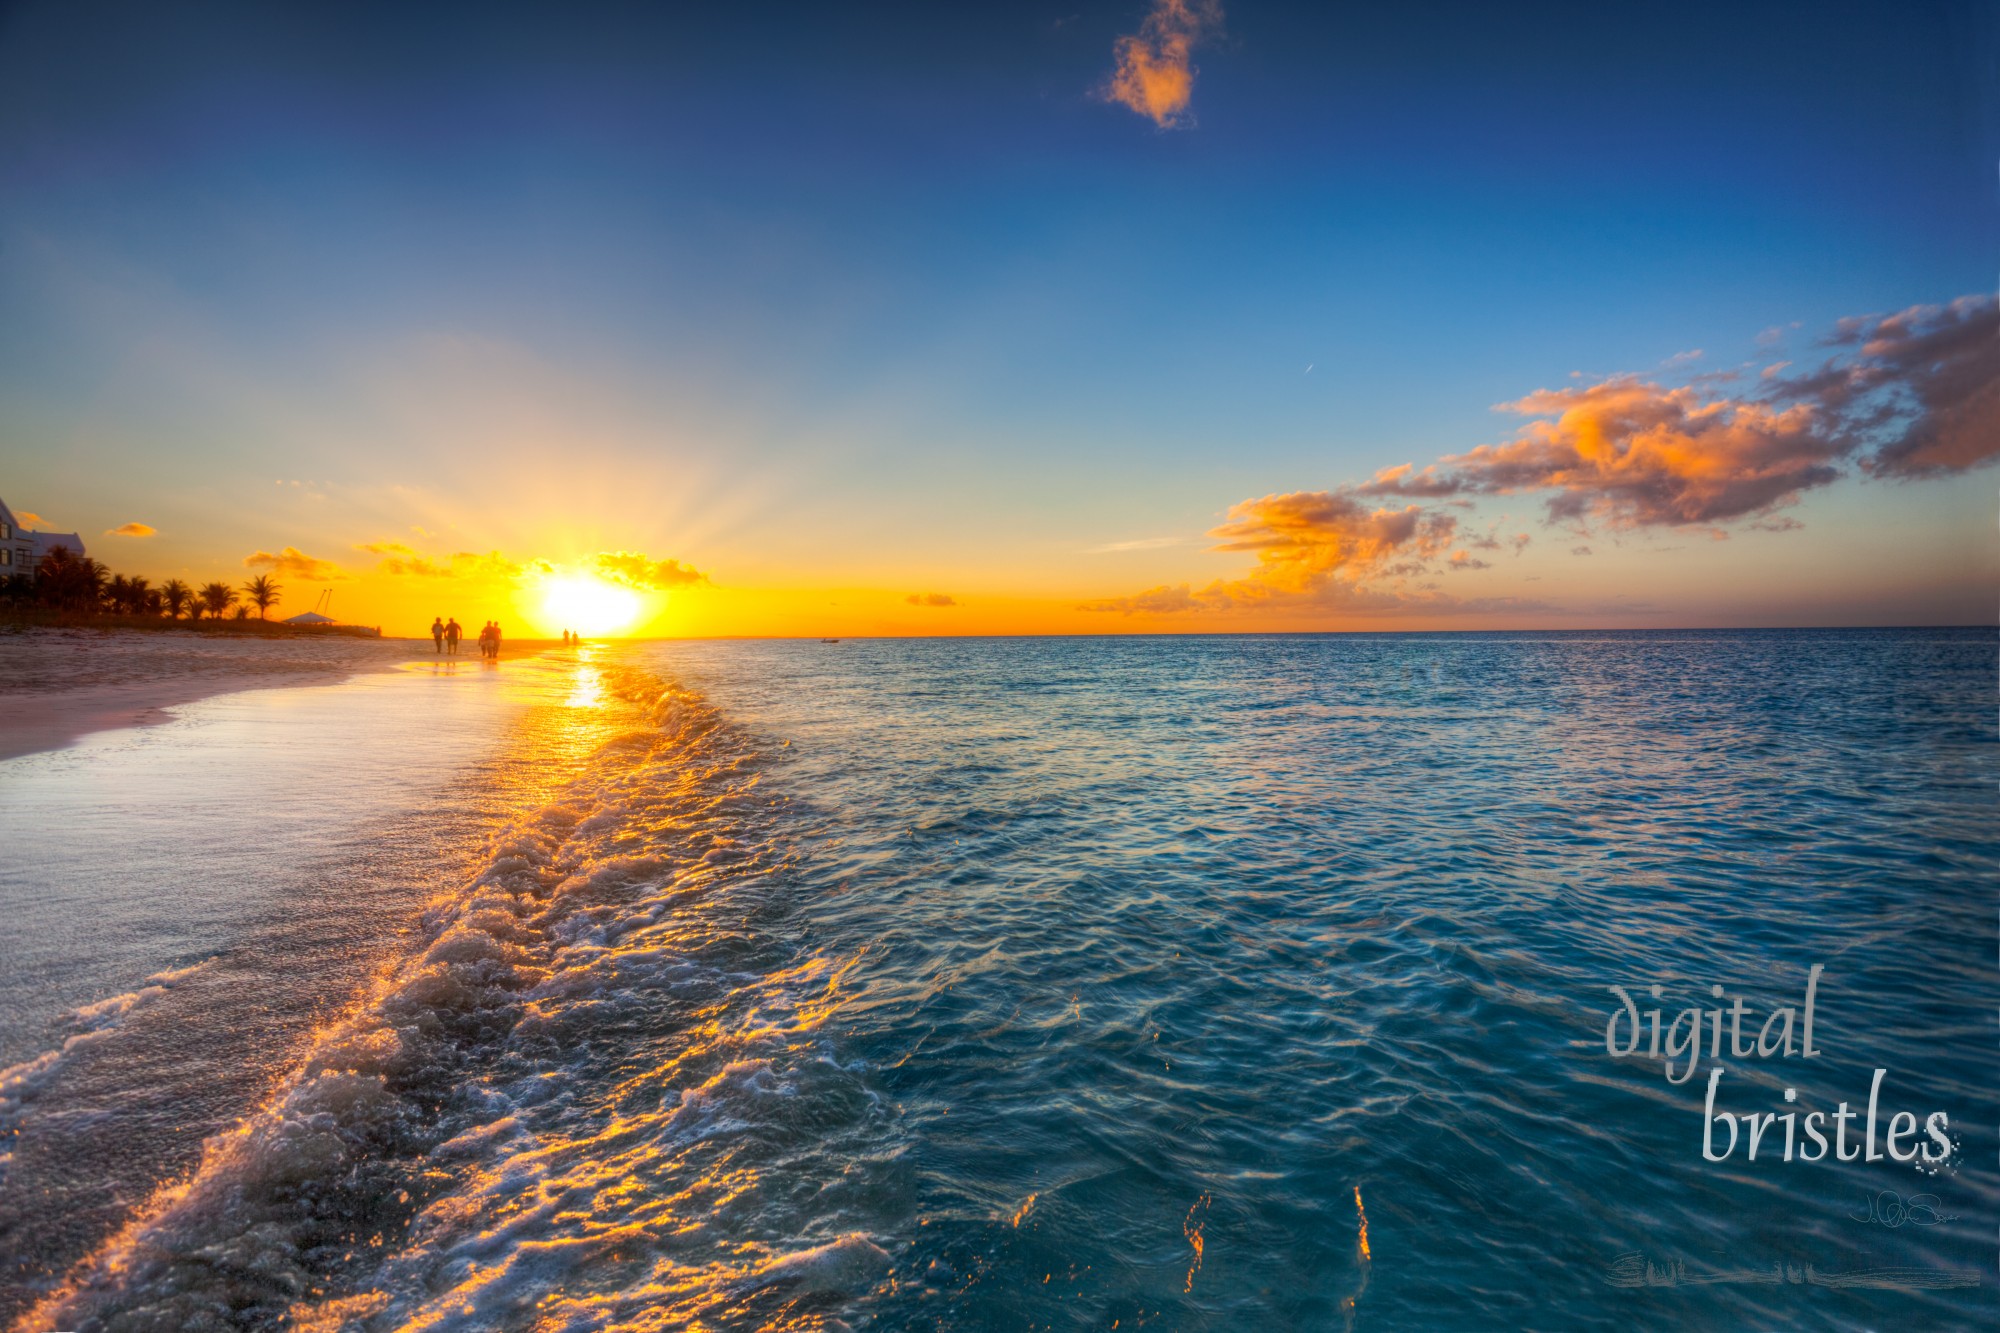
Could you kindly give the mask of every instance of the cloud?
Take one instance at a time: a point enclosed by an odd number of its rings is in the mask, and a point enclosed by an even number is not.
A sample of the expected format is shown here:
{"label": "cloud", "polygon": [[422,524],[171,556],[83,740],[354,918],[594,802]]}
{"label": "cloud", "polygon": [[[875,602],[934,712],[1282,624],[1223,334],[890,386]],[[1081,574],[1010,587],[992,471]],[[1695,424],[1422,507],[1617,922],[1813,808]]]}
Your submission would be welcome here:
{"label": "cloud", "polygon": [[515,578],[530,574],[545,574],[553,571],[553,565],[548,560],[532,558],[524,561],[512,560],[496,550],[484,553],[465,551],[455,552],[449,557],[454,576],[498,578]]}
{"label": "cloud", "polygon": [[1444,459],[1412,477],[1378,477],[1361,491],[1368,494],[1487,495],[1552,492],[1545,505],[1550,522],[1602,521],[1614,527],[1713,523],[1767,512],[1841,476],[1835,464],[1843,451],[1812,404],[1783,405],[1705,397],[1692,387],[1668,388],[1623,375],[1591,385],[1539,391],[1500,408],[1540,419],[1525,425],[1512,440]]}
{"label": "cloud", "polygon": [[43,526],[48,522],[43,516],[27,511],[17,511],[16,516],[19,522],[25,527],[38,528]]}
{"label": "cloud", "polygon": [[1191,59],[1194,48],[1220,25],[1223,14],[1218,0],[1155,0],[1137,35],[1120,36],[1114,47],[1116,66],[1104,96],[1150,119],[1161,128],[1176,128],[1188,123],[1187,115],[1196,71]]}
{"label": "cloud", "polygon": [[936,608],[953,607],[959,604],[949,594],[934,593],[918,594],[912,593],[905,600],[910,605]]}
{"label": "cloud", "polygon": [[1839,416],[1844,436],[1863,448],[1862,466],[1873,475],[1901,479],[1948,476],[1989,464],[2000,458],[2000,304],[1992,295],[1965,296],[1944,305],[1918,305],[1893,315],[1842,321],[1826,345],[1855,350],[1833,358],[1815,374],[1778,382],[1773,391],[1785,400],[1815,402]]}
{"label": "cloud", "polygon": [[622,551],[597,553],[592,564],[600,576],[638,590],[664,591],[707,582],[706,576],[699,571],[674,559],[654,560],[644,554]]}
{"label": "cloud", "polygon": [[1507,441],[1445,458],[1420,470],[1406,464],[1383,470],[1354,493],[1419,499],[1545,493],[1549,521],[1625,528],[1758,522],[1841,476],[1851,462],[1877,477],[1910,478],[1952,475],[2000,458],[2000,312],[1993,297],[1981,295],[1884,316],[1845,318],[1821,344],[1835,353],[1813,372],[1785,377],[1786,362],[1768,369],[1755,395],[1719,392],[1713,377],[1695,385],[1668,386],[1628,375],[1528,395],[1498,408],[1535,418]]}
{"label": "cloud", "polygon": [[396,556],[385,559],[378,564],[374,572],[395,577],[441,578],[455,577],[455,571],[449,563],[440,563],[420,555],[413,554],[406,556]]}
{"label": "cloud", "polygon": [[452,578],[477,578],[500,579],[518,578],[526,574],[549,572],[553,567],[547,560],[517,561],[494,551],[484,553],[460,551],[442,559],[433,559],[400,542],[363,543],[357,549],[384,556],[373,572],[389,576],[439,579]]}
{"label": "cloud", "polygon": [[291,545],[276,554],[260,550],[244,558],[243,563],[246,568],[263,568],[272,574],[312,582],[324,582],[340,580],[348,577],[336,563],[307,555]]}
{"label": "cloud", "polygon": [[157,529],[143,522],[131,521],[107,530],[105,535],[115,535],[144,538],[157,534]]}
{"label": "cloud", "polygon": [[1253,579],[1217,580],[1198,590],[1188,584],[1162,585],[1136,594],[1077,604],[1080,611],[1127,614],[1207,613],[1258,610],[1322,614],[1336,612],[1379,615],[1410,614],[1460,614],[1549,611],[1548,603],[1510,596],[1463,598],[1437,591],[1434,583],[1419,584],[1414,591],[1374,589],[1343,581],[1327,580],[1309,591],[1276,590]]}
{"label": "cloud", "polygon": [[1157,537],[1107,543],[1084,549],[1082,554],[1101,554],[1156,549],[1178,545],[1182,539],[1174,537]]}
{"label": "cloud", "polygon": [[1396,560],[1422,562],[1445,551],[1457,530],[1457,518],[1412,504],[1399,509],[1374,508],[1341,490],[1268,495],[1239,503],[1210,535],[1219,539],[1216,550],[1255,552],[1259,559],[1257,577],[1277,588],[1310,589],[1337,572],[1360,575],[1377,571]]}
{"label": "cloud", "polygon": [[[1487,568],[1471,551],[1502,549],[1497,530],[1467,534],[1452,513],[1488,496],[1539,495],[1547,522],[1574,530],[1700,529],[1712,540],[1726,540],[1735,524],[1780,534],[1803,525],[1779,512],[1857,468],[1866,476],[1901,480],[1952,476],[2000,461],[2000,303],[1991,295],[1969,295],[1951,302],[1841,320],[1818,345],[1829,353],[1817,370],[1786,376],[1790,361],[1771,365],[1753,386],[1737,387],[1734,374],[1699,376],[1677,385],[1629,374],[1534,392],[1496,407],[1529,419],[1507,439],[1430,463],[1384,468],[1366,483],[1244,500],[1213,533],[1219,550],[1254,553],[1258,563],[1242,578],[1155,587],[1131,595],[1082,604],[1084,610],[1160,614],[1285,606],[1357,611],[1540,609],[1512,599],[1457,599],[1414,579],[1437,571]],[[1532,540],[1522,532],[1504,542],[1519,554]],[[1784,335],[1774,328],[1757,340],[1768,345]],[[1590,545],[1575,545],[1571,555],[1591,555]]]}
{"label": "cloud", "polygon": [[[1243,578],[1213,581],[1198,590],[1190,584],[1163,585],[1129,596],[1084,603],[1080,610],[1162,614],[1252,609],[1381,612],[1410,611],[1453,612],[1535,608],[1539,605],[1509,598],[1464,599],[1421,587],[1412,592],[1398,585],[1432,570],[1436,561],[1458,570],[1486,567],[1462,550],[1454,559],[1449,551],[1458,533],[1458,518],[1439,509],[1410,504],[1401,508],[1378,507],[1345,490],[1272,494],[1238,504],[1210,535],[1218,540],[1214,550],[1255,553],[1258,564]],[[1366,586],[1376,579],[1389,581],[1388,588]]]}

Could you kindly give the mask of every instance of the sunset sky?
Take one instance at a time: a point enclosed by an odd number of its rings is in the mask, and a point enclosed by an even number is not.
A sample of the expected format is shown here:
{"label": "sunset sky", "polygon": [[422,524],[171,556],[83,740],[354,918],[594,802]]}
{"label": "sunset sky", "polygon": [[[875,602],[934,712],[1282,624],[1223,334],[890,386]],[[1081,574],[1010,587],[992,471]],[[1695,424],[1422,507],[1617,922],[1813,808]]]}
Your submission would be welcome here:
{"label": "sunset sky", "polygon": [[454,6],[62,3],[0,8],[0,496],[120,571],[201,581],[275,571],[290,615],[330,586],[338,615],[415,634],[438,612],[549,635],[564,627],[562,589],[633,589],[636,633],[817,635],[1990,622],[1994,612],[2000,359],[1993,237],[2000,192],[2000,43],[1989,3],[1764,5],[1116,3]]}

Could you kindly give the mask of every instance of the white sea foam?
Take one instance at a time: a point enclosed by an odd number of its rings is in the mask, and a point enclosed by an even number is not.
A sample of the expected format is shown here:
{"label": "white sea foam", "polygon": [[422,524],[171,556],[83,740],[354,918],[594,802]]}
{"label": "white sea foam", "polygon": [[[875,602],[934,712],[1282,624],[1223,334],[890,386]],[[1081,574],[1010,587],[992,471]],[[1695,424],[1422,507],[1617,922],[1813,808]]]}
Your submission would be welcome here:
{"label": "white sea foam", "polygon": [[[213,959],[205,959],[181,968],[165,970],[148,977],[140,988],[82,1005],[64,1017],[67,1032],[59,1046],[0,1070],[0,1140],[9,1140],[17,1133],[31,1103],[57,1080],[69,1058],[80,1048],[101,1039],[118,1029],[131,1013],[202,971]],[[0,1158],[0,1181],[11,1159],[11,1154]]]}
{"label": "white sea foam", "polygon": [[[122,1316],[155,1322],[289,1319],[300,1325],[485,1329],[534,1317],[544,1327],[612,1327],[676,1309],[689,1317],[763,1291],[780,1303],[868,1284],[889,1267],[889,1255],[865,1235],[822,1232],[815,1212],[790,1204],[769,1163],[879,1107],[826,1050],[820,1033],[845,971],[836,961],[776,948],[744,926],[785,866],[783,831],[769,801],[740,799],[760,780],[759,752],[696,697],[638,673],[610,674],[611,693],[644,724],[615,735],[571,788],[496,836],[469,881],[430,905],[410,956],[317,1041],[295,1075],[239,1128],[210,1142],[195,1176],[105,1251],[39,1318],[78,1322]],[[214,1280],[216,1256],[227,1255],[230,1281]],[[784,1206],[751,1207],[766,1192]]]}

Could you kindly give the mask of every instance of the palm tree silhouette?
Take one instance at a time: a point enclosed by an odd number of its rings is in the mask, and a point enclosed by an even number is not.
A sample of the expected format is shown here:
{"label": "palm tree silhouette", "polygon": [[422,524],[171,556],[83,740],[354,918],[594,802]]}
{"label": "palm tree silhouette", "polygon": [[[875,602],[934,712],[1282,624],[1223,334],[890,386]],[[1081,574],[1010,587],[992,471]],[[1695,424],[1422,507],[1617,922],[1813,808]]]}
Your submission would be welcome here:
{"label": "palm tree silhouette", "polygon": [[106,584],[106,572],[100,563],[88,557],[75,554],[65,545],[57,544],[47,551],[37,564],[35,586],[37,596],[44,604],[75,611],[96,611]]}
{"label": "palm tree silhouette", "polygon": [[261,574],[247,581],[243,586],[243,590],[251,604],[257,607],[260,620],[267,618],[268,609],[278,602],[281,586],[274,581],[269,574]]}
{"label": "palm tree silhouette", "polygon": [[228,585],[220,582],[210,582],[201,588],[198,595],[202,608],[208,611],[214,619],[220,620],[224,614],[236,601],[236,594]]}
{"label": "palm tree silhouette", "polygon": [[167,580],[161,587],[159,592],[170,619],[178,620],[184,608],[195,609],[191,604],[195,602],[195,595],[192,589],[184,582],[176,578]]}

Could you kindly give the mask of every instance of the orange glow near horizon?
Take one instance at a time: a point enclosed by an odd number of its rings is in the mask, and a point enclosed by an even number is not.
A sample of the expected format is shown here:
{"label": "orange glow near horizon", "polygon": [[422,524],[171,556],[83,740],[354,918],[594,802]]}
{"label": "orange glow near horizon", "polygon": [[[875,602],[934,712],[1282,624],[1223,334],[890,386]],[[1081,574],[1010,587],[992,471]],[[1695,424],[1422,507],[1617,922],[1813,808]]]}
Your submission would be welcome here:
{"label": "orange glow near horizon", "polygon": [[548,579],[542,586],[540,609],[543,620],[557,631],[567,629],[589,637],[616,635],[630,628],[639,618],[644,608],[639,594],[628,588],[588,575],[570,575]]}

